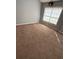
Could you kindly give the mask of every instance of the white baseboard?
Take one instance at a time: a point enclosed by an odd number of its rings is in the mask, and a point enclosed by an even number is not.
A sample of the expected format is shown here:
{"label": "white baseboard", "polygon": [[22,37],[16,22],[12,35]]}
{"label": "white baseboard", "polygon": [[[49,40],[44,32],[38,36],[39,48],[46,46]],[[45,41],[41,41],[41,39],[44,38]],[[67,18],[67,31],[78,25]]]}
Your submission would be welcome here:
{"label": "white baseboard", "polygon": [[22,25],[31,24],[40,23],[38,22],[33,22],[29,23],[26,23],[16,24],[16,26]]}

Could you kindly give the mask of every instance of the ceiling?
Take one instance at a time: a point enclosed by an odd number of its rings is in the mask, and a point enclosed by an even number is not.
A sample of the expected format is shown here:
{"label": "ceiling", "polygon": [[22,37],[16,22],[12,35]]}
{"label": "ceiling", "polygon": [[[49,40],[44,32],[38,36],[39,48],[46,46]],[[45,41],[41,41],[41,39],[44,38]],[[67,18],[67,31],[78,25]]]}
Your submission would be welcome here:
{"label": "ceiling", "polygon": [[44,2],[55,1],[63,1],[61,0],[40,0],[40,2]]}

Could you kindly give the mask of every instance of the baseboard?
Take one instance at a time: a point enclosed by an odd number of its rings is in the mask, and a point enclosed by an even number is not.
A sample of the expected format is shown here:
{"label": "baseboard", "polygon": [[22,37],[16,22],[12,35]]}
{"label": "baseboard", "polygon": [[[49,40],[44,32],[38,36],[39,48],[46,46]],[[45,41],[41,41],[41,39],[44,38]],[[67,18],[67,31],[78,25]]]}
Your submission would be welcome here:
{"label": "baseboard", "polygon": [[16,26],[22,25],[33,24],[40,23],[38,22],[34,22],[30,23],[26,23],[16,24]]}

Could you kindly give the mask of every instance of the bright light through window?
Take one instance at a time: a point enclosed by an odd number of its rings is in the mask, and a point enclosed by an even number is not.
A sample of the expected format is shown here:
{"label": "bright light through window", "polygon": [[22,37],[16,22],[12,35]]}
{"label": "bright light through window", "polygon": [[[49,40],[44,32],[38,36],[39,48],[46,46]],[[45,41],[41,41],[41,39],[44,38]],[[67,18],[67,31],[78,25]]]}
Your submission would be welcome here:
{"label": "bright light through window", "polygon": [[45,21],[56,25],[58,21],[60,15],[62,11],[62,8],[60,7],[54,7],[52,8],[48,7],[50,8],[45,8],[44,13],[43,20]]}

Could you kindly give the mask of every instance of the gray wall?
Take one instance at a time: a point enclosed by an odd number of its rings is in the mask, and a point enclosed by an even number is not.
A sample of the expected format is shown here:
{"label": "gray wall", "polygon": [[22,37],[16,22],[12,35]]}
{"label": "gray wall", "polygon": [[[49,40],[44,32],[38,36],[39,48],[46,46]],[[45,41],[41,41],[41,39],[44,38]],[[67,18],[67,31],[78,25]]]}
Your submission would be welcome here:
{"label": "gray wall", "polygon": [[[58,21],[57,25],[51,24],[43,21],[44,8],[46,7],[50,7],[48,5],[48,3],[41,3],[41,8],[40,19],[40,23],[45,24],[43,25],[49,26],[49,27],[61,32],[63,32],[63,12],[62,12]],[[53,3],[55,4],[51,7],[55,7],[53,6],[58,7],[63,7],[63,2],[62,1],[58,1]]]}
{"label": "gray wall", "polygon": [[57,30],[60,30],[60,32],[63,32],[63,10],[62,12],[57,24]]}
{"label": "gray wall", "polygon": [[24,24],[35,23],[39,22],[40,16],[40,1],[38,0],[16,0],[16,24]]}

